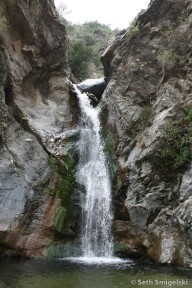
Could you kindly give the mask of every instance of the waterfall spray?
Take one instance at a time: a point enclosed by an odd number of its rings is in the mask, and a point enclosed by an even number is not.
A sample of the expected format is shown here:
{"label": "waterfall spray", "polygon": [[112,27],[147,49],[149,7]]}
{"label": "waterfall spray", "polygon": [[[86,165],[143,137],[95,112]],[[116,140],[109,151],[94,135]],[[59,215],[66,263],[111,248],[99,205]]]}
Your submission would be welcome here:
{"label": "waterfall spray", "polygon": [[82,229],[81,244],[83,257],[105,257],[110,258],[113,254],[113,242],[111,230],[113,215],[111,207],[111,192],[109,172],[107,166],[100,130],[99,108],[93,108],[90,103],[90,101],[86,93],[82,93],[74,86],[75,91],[78,96],[81,114],[80,123],[79,160],[76,177],[77,177],[77,181],[83,188],[84,192],[81,197],[82,215]]}

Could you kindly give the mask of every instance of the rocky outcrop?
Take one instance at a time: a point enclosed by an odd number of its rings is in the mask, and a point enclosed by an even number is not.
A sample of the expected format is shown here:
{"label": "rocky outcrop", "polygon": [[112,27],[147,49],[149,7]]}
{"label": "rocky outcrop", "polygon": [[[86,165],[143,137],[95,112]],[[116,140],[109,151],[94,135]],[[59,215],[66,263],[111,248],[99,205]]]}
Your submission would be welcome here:
{"label": "rocky outcrop", "polygon": [[90,99],[94,101],[97,104],[101,99],[103,93],[106,87],[106,83],[104,79],[102,78],[98,79],[88,79],[78,84],[77,86],[81,91],[82,92],[88,92],[90,96]]}
{"label": "rocky outcrop", "polygon": [[68,64],[68,42],[65,27],[58,22],[53,0],[33,0],[29,1],[19,0],[2,0],[0,4],[0,13],[6,17],[8,23],[6,27],[1,27],[0,52],[0,64],[1,68],[0,75],[0,244],[2,248],[0,252],[7,253],[15,253],[30,256],[46,255],[47,247],[54,242],[69,237],[74,234],[75,221],[73,215],[69,213],[71,203],[69,199],[74,189],[75,184],[72,178],[73,170],[73,160],[75,148],[76,131],[72,129],[76,123],[76,99],[70,92]]}
{"label": "rocky outcrop", "polygon": [[114,228],[117,250],[121,255],[148,255],[157,262],[166,263],[175,263],[192,267],[191,202],[191,171],[190,164],[192,160],[191,154],[192,120],[192,56],[191,52],[192,44],[191,28],[192,24],[192,2],[188,0],[153,0],[150,4],[148,9],[137,17],[132,26],[118,34],[115,40],[103,54],[102,59],[108,84],[103,96],[103,114],[104,136],[109,159],[109,163],[113,162],[112,174],[114,186],[115,224]]}

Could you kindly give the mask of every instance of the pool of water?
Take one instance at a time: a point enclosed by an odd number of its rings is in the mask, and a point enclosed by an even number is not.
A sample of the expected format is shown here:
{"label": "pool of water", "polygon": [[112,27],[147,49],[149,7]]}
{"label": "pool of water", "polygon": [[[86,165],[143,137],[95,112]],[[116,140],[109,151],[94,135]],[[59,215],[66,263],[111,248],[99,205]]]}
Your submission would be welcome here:
{"label": "pool of water", "polygon": [[155,287],[159,288],[166,287],[177,287],[192,288],[192,274],[190,269],[178,268],[167,266],[158,266],[154,264],[148,264],[137,261],[130,260],[126,262],[100,263],[96,262],[92,263],[86,263],[82,261],[60,260],[55,261],[35,260],[10,260],[0,259],[0,288],[101,288],[120,288]]}

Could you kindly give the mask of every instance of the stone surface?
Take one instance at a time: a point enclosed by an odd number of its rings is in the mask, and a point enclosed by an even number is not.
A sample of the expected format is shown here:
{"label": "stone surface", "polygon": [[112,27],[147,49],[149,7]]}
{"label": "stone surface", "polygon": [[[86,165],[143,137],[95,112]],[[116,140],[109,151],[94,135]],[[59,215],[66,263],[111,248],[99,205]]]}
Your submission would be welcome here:
{"label": "stone surface", "polygon": [[138,256],[143,254],[145,250],[145,246],[147,242],[146,240],[144,244],[144,240],[146,237],[146,235],[144,231],[136,227],[129,221],[116,220],[114,223],[115,243],[115,253],[120,256],[126,257],[129,256],[133,256],[138,257]]}
{"label": "stone surface", "polygon": [[[192,259],[191,254],[191,231],[190,227],[191,219],[191,169],[176,171],[173,167],[168,170],[158,169],[158,159],[154,160],[161,143],[164,129],[168,123],[181,119],[185,109],[192,109],[192,77],[191,52],[192,45],[191,24],[191,1],[187,0],[155,0],[150,2],[149,8],[137,16],[133,24],[138,29],[129,29],[121,31],[102,56],[106,79],[108,84],[104,92],[102,102],[103,124],[111,133],[115,143],[114,154],[114,162],[117,168],[116,177],[117,181],[121,178],[121,186],[116,185],[115,212],[116,221],[127,219],[131,225],[145,232],[144,240],[139,243],[140,247],[146,247],[146,251],[137,249],[138,253],[146,253],[157,262],[166,263],[178,263],[182,265],[191,266]],[[118,243],[124,245],[128,241],[134,240],[137,233],[119,235],[117,228],[115,232],[118,237]],[[126,170],[126,180],[120,176]],[[121,209],[123,213],[118,213],[116,209]],[[126,211],[120,208],[126,206]],[[142,243],[148,243],[146,246]]]}
{"label": "stone surface", "polygon": [[192,167],[190,167],[183,176],[180,189],[180,199],[181,201],[184,200],[188,199],[191,195],[192,197]]}
{"label": "stone surface", "polygon": [[[1,68],[0,75],[0,246],[5,247],[14,254],[29,256],[39,256],[46,255],[46,250],[49,245],[61,238],[60,231],[55,223],[56,215],[60,207],[60,212],[58,222],[60,228],[68,210],[64,207],[68,205],[65,201],[61,204],[61,196],[59,192],[61,179],[68,177],[66,170],[59,169],[57,162],[61,162],[61,166],[65,167],[65,161],[60,158],[67,156],[72,146],[71,139],[76,132],[73,128],[76,124],[77,102],[75,97],[70,91],[70,87],[68,63],[68,42],[65,27],[59,22],[53,0],[38,1],[10,0],[2,0],[0,4],[0,14],[5,16],[8,22],[8,26],[0,29],[0,64]],[[75,221],[68,216],[67,221]],[[1,249],[1,253],[6,253],[5,249]],[[66,228],[69,222],[65,222]]]}
{"label": "stone surface", "polygon": [[100,79],[88,79],[82,82],[77,85],[78,87],[83,92],[87,92],[93,94],[96,98],[97,102],[100,101],[100,100],[105,88],[106,88],[106,83],[104,79],[102,78]]}

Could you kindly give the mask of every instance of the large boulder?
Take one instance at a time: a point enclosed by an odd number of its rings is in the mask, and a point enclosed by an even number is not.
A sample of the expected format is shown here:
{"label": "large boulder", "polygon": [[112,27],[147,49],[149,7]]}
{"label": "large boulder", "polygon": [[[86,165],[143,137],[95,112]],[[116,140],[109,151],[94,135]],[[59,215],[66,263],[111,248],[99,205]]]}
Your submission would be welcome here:
{"label": "large boulder", "polygon": [[87,92],[93,94],[96,98],[97,102],[100,101],[102,95],[106,87],[106,83],[103,77],[99,79],[88,79],[78,84],[77,87],[83,92]]}

